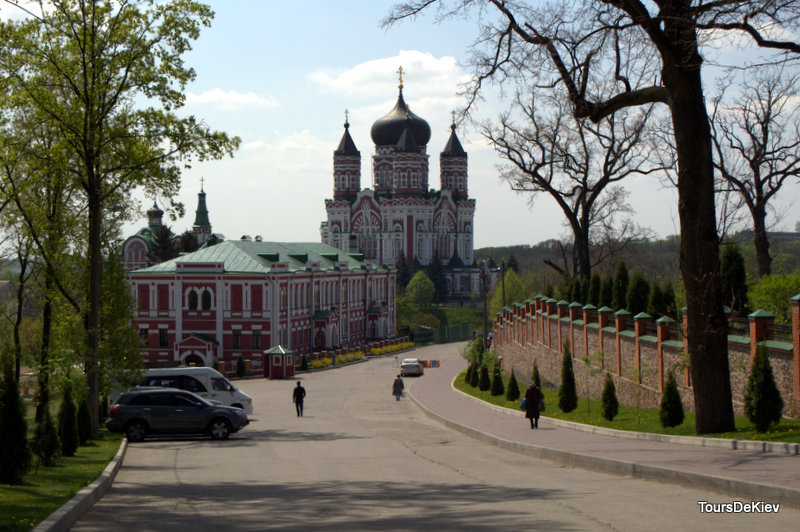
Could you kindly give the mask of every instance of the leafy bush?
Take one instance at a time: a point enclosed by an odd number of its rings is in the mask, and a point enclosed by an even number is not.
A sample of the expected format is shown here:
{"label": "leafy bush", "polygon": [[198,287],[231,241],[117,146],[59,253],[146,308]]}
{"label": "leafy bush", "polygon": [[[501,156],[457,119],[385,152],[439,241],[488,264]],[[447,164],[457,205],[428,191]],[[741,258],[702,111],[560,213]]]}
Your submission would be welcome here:
{"label": "leafy bush", "polygon": [[236,362],[236,376],[239,377],[244,377],[246,374],[246,369],[245,362],[242,356],[238,356]]}
{"label": "leafy bush", "polygon": [[388,354],[393,352],[405,350],[413,348],[415,346],[414,342],[402,342],[397,344],[376,348],[370,349],[370,355],[374,356],[378,356]]}
{"label": "leafy bush", "polygon": [[791,298],[800,292],[800,271],[789,275],[764,275],[749,289],[748,298],[752,308],[765,310],[775,315],[776,323],[791,324]]}
{"label": "leafy bush", "polygon": [[328,367],[332,365],[332,359],[329,357],[324,357],[324,358],[311,361],[310,365],[311,369],[319,369]]}
{"label": "leafy bush", "polygon": [[308,361],[305,353],[304,352],[301,356],[300,363],[300,368],[298,368],[302,371],[304,371],[308,370]]}
{"label": "leafy bush", "polygon": [[59,409],[58,420],[58,431],[61,444],[61,454],[64,456],[74,456],[79,443],[76,408],[72,397],[71,386],[67,385],[64,390],[61,405]]}
{"label": "leafy bush", "polygon": [[83,446],[87,444],[92,438],[92,422],[87,400],[85,397],[80,400],[77,415],[77,425],[79,444]]}
{"label": "leafy bush", "polygon": [[491,387],[491,381],[488,373],[488,369],[485,365],[481,366],[479,371],[480,375],[479,379],[478,386],[481,391],[488,391]]}
{"label": "leafy bush", "polygon": [[618,414],[619,408],[619,403],[616,394],[616,387],[610,373],[606,373],[605,382],[601,397],[602,403],[602,415],[606,420],[611,421]]}
{"label": "leafy bush", "polygon": [[564,351],[562,360],[561,379],[561,384],[558,391],[558,406],[563,412],[568,413],[576,409],[578,400],[577,395],[575,379],[569,342],[564,343]]}
{"label": "leafy bush", "polygon": [[684,419],[684,412],[674,373],[670,371],[663,391],[659,415],[660,421],[663,427],[674,427],[680,425]]}
{"label": "leafy bush", "polygon": [[783,407],[783,400],[776,386],[771,366],[765,349],[761,346],[757,351],[753,363],[744,398],[744,413],[753,424],[758,432],[765,432],[771,423],[780,423]]}
{"label": "leafy bush", "polygon": [[4,372],[2,386],[0,390],[0,483],[11,484],[19,484],[30,467],[31,461],[31,455],[27,439],[27,426],[17,383],[11,364],[4,364]]}
{"label": "leafy bush", "polygon": [[50,467],[54,465],[60,453],[60,444],[56,427],[52,419],[49,408],[44,408],[44,419],[37,424],[32,449],[34,453],[38,458],[40,464],[46,467]]}
{"label": "leafy bush", "polygon": [[502,373],[500,369],[499,365],[495,365],[493,372],[491,386],[491,396],[499,396],[504,394],[505,390]]}
{"label": "leafy bush", "polygon": [[507,400],[511,401],[515,401],[521,396],[518,384],[514,373],[512,369],[508,383],[505,396]]}

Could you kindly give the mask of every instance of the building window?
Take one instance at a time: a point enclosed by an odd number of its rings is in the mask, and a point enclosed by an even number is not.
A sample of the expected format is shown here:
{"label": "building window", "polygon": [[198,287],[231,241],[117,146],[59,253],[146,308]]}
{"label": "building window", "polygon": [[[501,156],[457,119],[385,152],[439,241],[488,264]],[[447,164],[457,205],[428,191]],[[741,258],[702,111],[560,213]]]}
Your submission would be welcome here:
{"label": "building window", "polygon": [[188,300],[188,306],[189,310],[197,310],[198,306],[198,296],[196,291],[192,289],[189,293]]}
{"label": "building window", "polygon": [[202,309],[205,310],[210,310],[212,305],[212,299],[211,292],[207,289],[203,291],[202,296]]}
{"label": "building window", "polygon": [[141,346],[146,347],[148,344],[149,337],[149,333],[148,329],[144,328],[140,328],[142,329],[139,329],[139,337]]}
{"label": "building window", "polygon": [[252,348],[255,349],[260,349],[261,347],[261,331],[259,330],[253,330],[252,333]]}
{"label": "building window", "polygon": [[232,347],[233,349],[237,349],[241,348],[241,330],[232,330]]}
{"label": "building window", "polygon": [[168,347],[168,329],[166,328],[160,328],[159,331],[159,346],[160,348],[164,348]]}

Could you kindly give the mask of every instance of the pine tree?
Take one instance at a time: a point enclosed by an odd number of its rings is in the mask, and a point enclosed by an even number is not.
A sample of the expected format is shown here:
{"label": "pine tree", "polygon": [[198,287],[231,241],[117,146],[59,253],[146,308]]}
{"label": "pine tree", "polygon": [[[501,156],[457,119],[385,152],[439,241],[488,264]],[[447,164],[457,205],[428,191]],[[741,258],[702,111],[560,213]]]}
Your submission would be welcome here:
{"label": "pine tree", "polygon": [[434,295],[433,299],[435,303],[441,303],[445,301],[448,293],[447,286],[447,282],[444,270],[439,253],[435,250],[431,259],[431,261],[426,268],[427,277],[430,279],[434,286]]}
{"label": "pine tree", "polygon": [[474,368],[472,363],[470,363],[467,368],[464,379],[465,383],[468,384],[470,383],[472,374]]}
{"label": "pine tree", "polygon": [[569,342],[564,343],[564,351],[562,361],[561,380],[561,384],[558,391],[558,403],[559,407],[563,412],[568,413],[576,409],[578,398],[577,399],[576,385]]}
{"label": "pine tree", "polygon": [[601,302],[601,296],[602,280],[599,274],[596,273],[592,275],[590,281],[588,299],[588,304],[590,304],[599,307]]}
{"label": "pine tree", "polygon": [[493,372],[491,386],[491,396],[499,396],[505,394],[505,389],[504,385],[501,371],[499,365],[495,365]]}
{"label": "pine tree", "polygon": [[645,276],[638,271],[634,273],[633,278],[629,284],[626,298],[627,304],[626,309],[634,316],[647,310],[650,288],[649,284]]}
{"label": "pine tree", "polygon": [[583,278],[580,282],[580,297],[576,300],[585,306],[588,302],[589,298],[590,282],[588,278]]}
{"label": "pine tree", "polygon": [[672,371],[670,371],[663,391],[659,415],[661,423],[663,427],[672,427],[680,425],[684,419],[684,412],[676,380]]}
{"label": "pine tree", "polygon": [[301,356],[300,363],[300,371],[304,371],[308,370],[308,361],[305,353],[304,352]]}
{"label": "pine tree", "polygon": [[403,250],[400,250],[396,263],[397,274],[396,281],[399,293],[403,293],[411,278],[411,270],[410,268]]}
{"label": "pine tree", "polygon": [[85,397],[80,400],[77,415],[77,424],[79,444],[84,447],[92,438],[91,416],[89,411],[88,402]]}
{"label": "pine tree", "polygon": [[508,384],[505,397],[509,401],[515,401],[521,396],[518,384],[514,373],[512,369]]}
{"label": "pine tree", "polygon": [[612,275],[610,273],[604,277],[601,286],[600,299],[598,307],[607,307],[611,308],[613,304],[613,289],[614,283]]}
{"label": "pine tree", "polygon": [[668,313],[665,302],[664,295],[660,282],[653,282],[650,293],[649,300],[646,312],[653,317],[656,318],[667,315]]}
{"label": "pine tree", "polygon": [[618,414],[619,404],[616,394],[616,390],[615,385],[610,373],[606,373],[606,377],[604,386],[601,397],[602,401],[602,414],[603,418],[611,422],[615,416]]}
{"label": "pine tree", "polygon": [[22,403],[20,399],[18,383],[15,377],[15,372],[10,361],[3,364],[3,375],[2,388],[0,388],[0,483],[7,484],[19,484],[31,465],[31,454],[27,438],[27,425]]}
{"label": "pine tree", "polygon": [[759,347],[756,352],[744,397],[744,413],[753,424],[758,432],[766,432],[771,423],[780,423],[784,403],[775,383],[771,366],[765,348]]}
{"label": "pine tree", "polygon": [[44,416],[41,422],[37,424],[35,434],[33,441],[33,452],[38,458],[40,464],[46,467],[53,466],[60,453],[60,443],[56,427],[51,416],[49,408],[44,409]]}
{"label": "pine tree", "polygon": [[489,376],[488,369],[484,364],[480,369],[480,376],[478,386],[480,391],[486,391],[490,390],[491,386],[491,380]]}
{"label": "pine tree", "polygon": [[519,268],[518,262],[513,252],[511,252],[508,259],[507,264],[507,268],[514,271],[518,274],[520,273]]}
{"label": "pine tree", "polygon": [[474,363],[472,372],[470,378],[469,384],[474,388],[478,386],[480,378],[480,371],[477,363]]}
{"label": "pine tree", "polygon": [[532,376],[531,380],[541,389],[541,379],[537,363],[534,360],[534,366],[532,372]]}
{"label": "pine tree", "polygon": [[724,246],[720,257],[721,279],[724,303],[729,306],[732,310],[739,312],[745,312],[748,306],[747,293],[747,277],[745,263],[744,259],[739,248],[735,243]]}
{"label": "pine tree", "polygon": [[75,405],[72,399],[71,385],[66,385],[58,415],[58,425],[59,437],[61,444],[61,454],[64,456],[74,456],[78,446],[79,442],[77,423],[77,418]]}
{"label": "pine tree", "polygon": [[627,268],[624,261],[619,261],[613,283],[612,308],[619,310],[625,308],[629,281],[629,276]]}

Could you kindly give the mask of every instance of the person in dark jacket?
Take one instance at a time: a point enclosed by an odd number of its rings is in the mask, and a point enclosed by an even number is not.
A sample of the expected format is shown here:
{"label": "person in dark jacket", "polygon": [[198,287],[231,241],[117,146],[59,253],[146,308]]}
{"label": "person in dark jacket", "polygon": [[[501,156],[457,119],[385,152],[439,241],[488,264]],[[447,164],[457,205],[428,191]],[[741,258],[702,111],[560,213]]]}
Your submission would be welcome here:
{"label": "person in dark jacket", "polygon": [[540,388],[533,381],[527,389],[525,393],[526,405],[526,412],[525,417],[530,420],[530,424],[532,429],[538,428],[538,421],[540,416],[539,405],[542,397]]}
{"label": "person in dark jacket", "polygon": [[393,383],[392,392],[395,397],[398,402],[403,394],[404,388],[404,384],[401,375],[397,375],[397,376]]}
{"label": "person in dark jacket", "polygon": [[306,390],[298,380],[296,386],[293,392],[293,401],[296,405],[297,417],[303,417],[303,411],[304,399],[306,395]]}

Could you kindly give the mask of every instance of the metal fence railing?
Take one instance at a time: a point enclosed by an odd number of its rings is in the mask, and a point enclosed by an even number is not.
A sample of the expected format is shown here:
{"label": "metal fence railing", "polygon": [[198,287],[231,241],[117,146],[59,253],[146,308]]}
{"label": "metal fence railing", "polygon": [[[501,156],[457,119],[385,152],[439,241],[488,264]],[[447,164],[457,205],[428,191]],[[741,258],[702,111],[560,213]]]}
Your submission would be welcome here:
{"label": "metal fence railing", "polygon": [[471,339],[472,331],[469,324],[463,324],[459,325],[449,326],[432,329],[421,329],[414,332],[413,339],[416,344],[427,344],[432,343],[436,344],[468,340]]}

